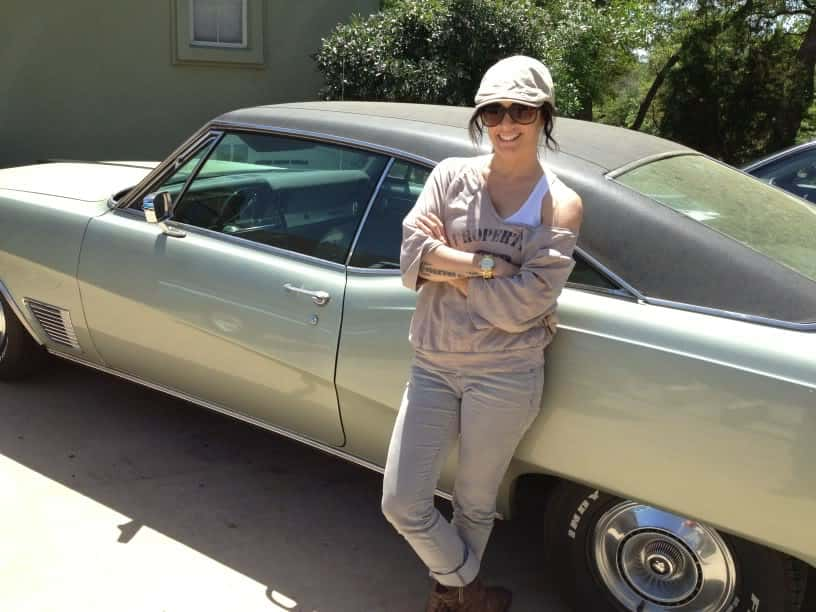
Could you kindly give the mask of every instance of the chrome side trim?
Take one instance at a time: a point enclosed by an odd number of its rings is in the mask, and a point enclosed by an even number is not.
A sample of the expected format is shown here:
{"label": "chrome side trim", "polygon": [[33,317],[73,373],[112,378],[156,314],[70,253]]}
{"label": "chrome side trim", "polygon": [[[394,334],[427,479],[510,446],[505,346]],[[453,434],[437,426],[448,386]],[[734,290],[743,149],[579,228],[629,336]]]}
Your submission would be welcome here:
{"label": "chrome side trim", "polygon": [[357,229],[345,261],[345,266],[349,265],[359,238],[364,228],[369,215],[378,196],[382,185],[393,165],[395,160],[392,156],[386,164],[376,185],[373,191],[365,211],[357,227]]}
{"label": "chrome side trim", "polygon": [[237,122],[214,121],[212,125],[219,129],[237,128],[265,133],[279,134],[300,137],[308,139],[352,146],[386,154],[391,156],[421,163],[430,167],[434,166],[439,162],[406,151],[370,142],[319,132],[314,132],[277,126]]}
{"label": "chrome side trim", "polygon": [[[384,472],[384,468],[363,459],[342,451],[336,448],[289,431],[271,425],[253,417],[238,413],[218,405],[160,385],[146,381],[137,377],[58,351],[48,349],[48,352],[55,356],[140,385],[179,399],[248,423],[271,432],[296,441],[325,453],[345,460],[381,474]],[[451,495],[437,489],[436,494],[451,501]]]}
{"label": "chrome side trim", "polygon": [[0,294],[2,294],[13,313],[27,331],[36,342],[41,345],[44,345],[44,343],[39,335],[35,330],[16,303],[13,298],[10,292],[2,281],[0,281]]}
{"label": "chrome side trim", "polygon": [[759,324],[769,326],[782,328],[794,331],[805,331],[807,332],[816,331],[816,322],[806,323],[798,323],[763,317],[758,315],[751,315],[714,308],[695,305],[655,298],[642,298],[643,302],[651,305],[660,306],[702,314],[738,320],[745,322]]}

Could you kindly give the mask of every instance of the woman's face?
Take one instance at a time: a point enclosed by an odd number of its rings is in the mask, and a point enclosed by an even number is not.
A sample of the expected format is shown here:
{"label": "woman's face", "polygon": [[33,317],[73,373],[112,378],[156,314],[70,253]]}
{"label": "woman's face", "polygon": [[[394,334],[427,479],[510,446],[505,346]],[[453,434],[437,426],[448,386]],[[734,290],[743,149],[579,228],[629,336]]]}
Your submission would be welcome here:
{"label": "woman's face", "polygon": [[[492,127],[485,125],[495,153],[500,155],[517,156],[531,155],[535,157],[537,154],[540,136],[544,125],[544,119],[541,111],[537,110],[534,121],[526,124],[514,121],[509,112],[505,112],[501,122]],[[512,103],[508,101],[497,102],[505,109],[509,109]]]}

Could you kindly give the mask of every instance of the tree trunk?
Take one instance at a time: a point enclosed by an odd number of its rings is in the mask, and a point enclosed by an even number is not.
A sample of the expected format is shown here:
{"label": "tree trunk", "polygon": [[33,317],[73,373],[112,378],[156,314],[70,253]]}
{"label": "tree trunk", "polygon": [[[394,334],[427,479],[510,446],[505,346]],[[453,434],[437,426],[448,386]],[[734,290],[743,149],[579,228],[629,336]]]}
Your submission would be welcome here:
{"label": "tree trunk", "polygon": [[[652,85],[640,106],[638,114],[631,127],[634,130],[639,130],[654,99],[667,74],[678,61],[689,42],[688,38],[685,38],[678,50],[671,56],[664,67],[658,72]],[[753,9],[753,0],[746,0],[745,4],[740,7],[729,19],[729,23],[737,22],[744,19]],[[704,30],[698,33],[698,35],[711,35],[720,27],[718,22],[714,20],[711,25]],[[707,4],[701,3],[697,10],[698,16],[704,14],[709,8]]]}
{"label": "tree trunk", "polygon": [[814,70],[816,66],[816,15],[813,15],[796,56],[796,63],[793,68],[790,80],[792,85],[787,104],[780,108],[774,119],[773,137],[769,145],[770,150],[780,149],[789,146],[794,143],[798,131],[801,125],[802,119],[813,99],[814,91]]}
{"label": "tree trunk", "polygon": [[634,130],[640,129],[648,111],[658,91],[670,69],[679,61],[680,56],[679,51],[670,57],[668,61],[658,73],[655,78],[651,86],[639,108],[638,115],[630,128]]}
{"label": "tree trunk", "polygon": [[580,102],[581,106],[576,115],[577,119],[588,121],[593,121],[594,113],[592,95],[586,94],[581,97]]}

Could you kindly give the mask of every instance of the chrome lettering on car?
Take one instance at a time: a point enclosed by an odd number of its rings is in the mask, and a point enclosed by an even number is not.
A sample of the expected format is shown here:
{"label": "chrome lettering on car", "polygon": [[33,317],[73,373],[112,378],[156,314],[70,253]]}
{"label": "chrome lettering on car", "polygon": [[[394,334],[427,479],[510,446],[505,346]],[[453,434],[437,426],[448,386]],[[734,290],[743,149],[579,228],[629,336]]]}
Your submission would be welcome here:
{"label": "chrome lettering on car", "polygon": [[752,593],[751,596],[751,607],[749,612],[759,612],[760,606],[760,600],[756,595]]}
{"label": "chrome lettering on car", "polygon": [[578,507],[570,522],[570,527],[568,530],[568,536],[572,539],[576,539],[576,532],[583,515],[589,507],[592,501],[596,501],[599,497],[599,491],[596,490],[585,498]]}

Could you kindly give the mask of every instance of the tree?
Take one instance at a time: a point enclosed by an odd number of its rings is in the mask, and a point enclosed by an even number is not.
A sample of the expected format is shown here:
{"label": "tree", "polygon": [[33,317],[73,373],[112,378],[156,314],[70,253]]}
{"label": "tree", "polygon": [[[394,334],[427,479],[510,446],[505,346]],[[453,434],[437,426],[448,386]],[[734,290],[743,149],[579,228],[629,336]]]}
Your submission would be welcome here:
{"label": "tree", "polygon": [[667,3],[675,28],[654,48],[672,49],[658,65],[654,79],[642,101],[632,128],[640,129],[648,110],[657,102],[659,107],[657,132],[735,164],[793,143],[813,98],[814,66],[816,62],[816,32],[814,28],[814,8],[805,0],[734,0],[730,2],[701,1],[694,4],[683,2]]}
{"label": "tree", "polygon": [[321,96],[328,99],[370,99],[470,105],[484,70],[497,60],[515,54],[530,55],[542,60],[550,69],[556,83],[556,99],[560,114],[591,118],[594,100],[610,91],[612,82],[626,71],[634,59],[631,48],[644,37],[643,3],[632,0],[612,0],[598,5],[590,0],[423,0],[386,0],[383,11],[365,19],[355,18],[350,24],[340,25],[327,37],[314,57],[326,80]]}
{"label": "tree", "polygon": [[320,95],[327,99],[361,99],[471,105],[483,72],[497,60],[515,53],[541,57],[543,35],[541,13],[530,1],[507,2],[496,0],[396,0],[389,8],[367,18],[355,17],[350,24],[339,24],[313,57],[327,82]]}
{"label": "tree", "polygon": [[562,80],[574,88],[578,104],[571,116],[583,119],[593,120],[595,104],[617,94],[619,82],[635,69],[638,61],[637,50],[643,47],[650,33],[655,27],[655,3],[630,0],[538,0],[537,4],[542,7],[549,31],[554,34],[546,39],[548,57],[558,57],[564,72]]}

